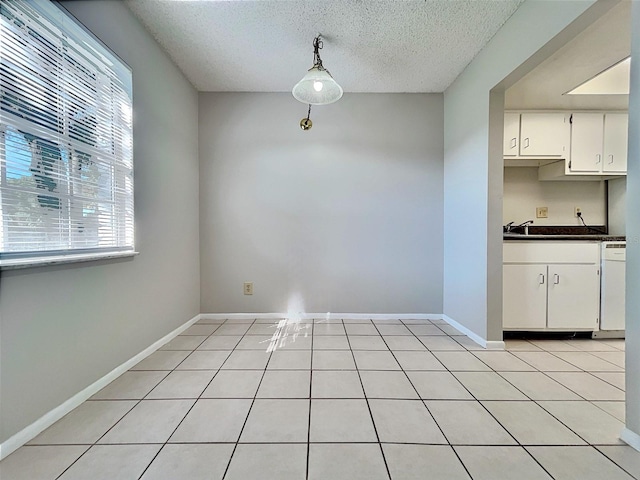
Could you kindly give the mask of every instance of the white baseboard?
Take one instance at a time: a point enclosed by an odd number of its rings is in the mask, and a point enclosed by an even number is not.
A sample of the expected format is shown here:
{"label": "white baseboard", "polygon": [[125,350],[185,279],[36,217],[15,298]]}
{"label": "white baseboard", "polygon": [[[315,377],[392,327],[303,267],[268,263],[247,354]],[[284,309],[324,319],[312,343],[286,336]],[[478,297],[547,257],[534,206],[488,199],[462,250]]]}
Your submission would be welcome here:
{"label": "white baseboard", "polygon": [[122,364],[57,407],[47,413],[31,424],[0,444],[0,460],[5,458],[16,450],[30,441],[50,426],[110,383],[125,372],[188,328],[199,320],[202,316],[198,315],[174,330],[141,352]]}
{"label": "white baseboard", "polygon": [[505,345],[504,341],[488,341],[453,319],[444,314],[440,317],[447,322],[447,323],[466,335],[468,337],[479,345],[488,350],[505,350]]}
{"label": "white baseboard", "polygon": [[376,320],[395,319],[416,319],[433,320],[442,319],[442,314],[379,314],[357,313],[337,313],[325,312],[323,313],[229,313],[209,313],[201,314],[201,319],[213,320],[228,319],[266,319],[271,318],[278,319],[287,318],[292,316],[303,319],[316,318],[341,319],[372,319]]}
{"label": "white baseboard", "polygon": [[485,348],[488,350],[505,350],[506,346],[504,341],[486,341],[485,344]]}
{"label": "white baseboard", "polygon": [[637,451],[640,451],[640,435],[632,431],[627,428],[624,428],[620,435],[621,440],[622,440]]}
{"label": "white baseboard", "polygon": [[247,319],[269,318],[278,319],[286,318],[287,314],[285,313],[205,313],[200,315],[200,319],[206,320]]}
{"label": "white baseboard", "polygon": [[312,318],[321,319],[370,319],[377,320],[396,319],[443,320],[467,336],[479,345],[488,350],[505,350],[505,345],[504,341],[487,341],[459,323],[446,315],[440,314],[426,314],[422,313],[408,314],[390,314],[352,313],[334,313],[328,312],[326,313],[215,313],[211,313],[201,314],[201,318],[210,320],[219,319],[217,320],[226,319],[230,320],[239,319],[278,319],[294,317],[301,319],[308,319]]}
{"label": "white baseboard", "polygon": [[201,319],[213,320],[256,319],[278,319],[294,317],[301,319],[370,319],[377,320],[396,319],[443,320],[467,336],[479,345],[488,350],[505,350],[505,345],[504,341],[487,341],[459,323],[446,315],[440,314],[426,314],[422,313],[408,314],[393,314],[349,313],[334,313],[330,312],[322,313],[282,313],[207,313],[201,314]]}

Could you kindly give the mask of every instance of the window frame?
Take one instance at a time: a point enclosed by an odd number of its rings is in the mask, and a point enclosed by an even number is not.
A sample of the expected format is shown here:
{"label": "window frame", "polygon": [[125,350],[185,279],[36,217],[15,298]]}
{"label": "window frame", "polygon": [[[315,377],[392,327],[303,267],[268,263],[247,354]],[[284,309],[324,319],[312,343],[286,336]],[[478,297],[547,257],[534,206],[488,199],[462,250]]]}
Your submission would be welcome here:
{"label": "window frame", "polygon": [[[0,269],[15,268],[133,256],[139,254],[135,249],[135,203],[133,149],[133,81],[131,68],[57,2],[39,0],[27,2],[14,0],[17,9],[21,3],[41,16],[48,24],[43,27],[41,19],[37,23],[42,32],[27,26],[34,37],[43,36],[45,27],[65,47],[57,49],[56,66],[63,64],[88,70],[98,77],[102,69],[110,71],[109,84],[113,90],[114,81],[123,88],[107,97],[111,109],[101,110],[98,106],[96,118],[105,112],[112,114],[104,124],[99,117],[95,119],[93,132],[81,121],[71,120],[69,109],[47,110],[46,104],[42,111],[62,120],[64,132],[35,127],[34,119],[6,110],[0,111],[0,146],[6,153],[7,130],[11,129],[29,143],[32,168],[26,178],[33,178],[37,189],[42,189],[42,196],[33,186],[25,188],[24,192],[32,196],[36,194],[41,208],[57,209],[52,199],[57,197],[63,217],[56,228],[32,230],[33,237],[58,233],[62,238],[58,246],[70,248],[46,248],[46,240],[39,248],[14,251],[5,248],[10,242],[4,243],[5,231],[2,195],[16,189],[8,185],[6,172],[8,156],[0,164],[0,241]],[[108,233],[104,235],[101,227],[96,226],[93,238],[84,237],[73,230],[84,231],[85,202],[93,202],[104,210],[104,205],[113,205]],[[65,182],[60,191],[46,190],[46,175],[33,168],[33,164],[43,165],[43,151],[45,142],[56,146],[48,149],[58,153],[56,178]],[[86,146],[78,131],[70,133],[70,126],[84,130],[84,135],[98,135],[107,124],[113,132],[106,151],[96,144]],[[109,186],[100,185],[101,178],[94,184],[82,180],[82,154],[93,160],[86,164],[104,168],[103,177]],[[70,70],[55,76],[65,76],[64,80],[58,80],[54,89],[56,95],[63,96],[75,88],[72,81],[75,73]],[[73,190],[76,185],[88,186],[98,190],[109,192],[111,196],[84,197]],[[127,123],[125,129],[112,116],[120,107]],[[97,84],[88,88],[89,95],[99,96],[102,88]],[[94,211],[93,221],[99,222],[104,218]],[[120,98],[126,98],[126,105],[115,102]],[[32,134],[35,130],[44,132],[44,136]],[[67,223],[67,237],[61,236]],[[102,241],[108,241],[111,245],[99,246]],[[49,217],[44,212],[38,220]],[[29,126],[20,131],[20,124]],[[34,156],[38,147],[40,158]],[[77,171],[73,169],[76,164],[80,166]],[[96,107],[86,107],[84,112]],[[29,92],[38,87],[32,85]],[[91,241],[95,244],[81,245]]]}

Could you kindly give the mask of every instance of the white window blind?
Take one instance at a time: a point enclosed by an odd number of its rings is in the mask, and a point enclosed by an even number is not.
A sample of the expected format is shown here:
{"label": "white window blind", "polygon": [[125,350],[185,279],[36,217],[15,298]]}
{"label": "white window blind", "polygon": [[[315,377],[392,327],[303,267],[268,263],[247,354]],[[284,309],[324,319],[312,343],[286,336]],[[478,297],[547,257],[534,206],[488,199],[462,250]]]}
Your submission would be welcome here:
{"label": "white window blind", "polygon": [[132,86],[130,69],[57,6],[47,0],[1,0],[0,8],[0,266],[14,259],[98,252],[134,251],[133,161],[132,146]]}

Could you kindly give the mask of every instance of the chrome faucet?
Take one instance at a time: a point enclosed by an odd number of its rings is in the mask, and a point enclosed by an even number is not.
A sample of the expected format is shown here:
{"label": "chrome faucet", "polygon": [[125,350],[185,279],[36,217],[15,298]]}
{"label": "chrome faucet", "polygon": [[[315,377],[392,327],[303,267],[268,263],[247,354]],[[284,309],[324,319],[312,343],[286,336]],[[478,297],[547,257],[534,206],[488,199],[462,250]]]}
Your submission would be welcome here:
{"label": "chrome faucet", "polygon": [[510,233],[511,231],[512,226],[514,222],[515,221],[512,221],[503,226],[503,232],[506,233]]}
{"label": "chrome faucet", "polygon": [[529,235],[529,225],[534,223],[534,221],[532,220],[528,220],[518,225],[517,227],[519,227],[523,228],[524,232],[524,235]]}

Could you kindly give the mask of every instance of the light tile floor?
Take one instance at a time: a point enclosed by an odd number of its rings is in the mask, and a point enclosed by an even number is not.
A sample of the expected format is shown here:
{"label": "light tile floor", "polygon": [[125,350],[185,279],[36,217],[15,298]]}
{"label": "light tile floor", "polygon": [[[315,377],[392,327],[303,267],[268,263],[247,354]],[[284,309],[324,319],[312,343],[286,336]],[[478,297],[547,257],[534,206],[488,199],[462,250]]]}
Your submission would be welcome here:
{"label": "light tile floor", "polygon": [[624,340],[507,340],[507,351],[485,351],[444,322],[419,320],[311,320],[287,324],[264,320],[203,320],[157,351],[0,463],[1,480],[138,480],[295,480],[514,479],[596,480],[640,479],[640,454],[617,439],[624,422]]}

